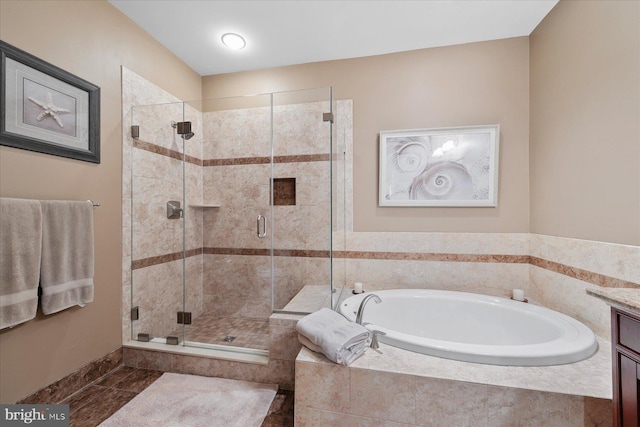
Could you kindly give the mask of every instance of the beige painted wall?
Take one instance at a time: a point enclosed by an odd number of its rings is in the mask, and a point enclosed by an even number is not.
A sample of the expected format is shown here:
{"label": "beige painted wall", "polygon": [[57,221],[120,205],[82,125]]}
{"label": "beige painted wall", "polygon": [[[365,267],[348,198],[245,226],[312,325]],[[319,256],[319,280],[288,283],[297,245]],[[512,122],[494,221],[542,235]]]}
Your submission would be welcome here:
{"label": "beige painted wall", "polygon": [[[256,71],[203,77],[203,99],[325,86],[333,86],[336,99],[353,99],[354,123],[354,231],[440,231],[463,232],[529,232],[529,146],[529,42],[527,37],[516,38],[362,58],[314,63]],[[501,124],[499,203],[497,208],[381,208],[377,206],[378,186],[378,132],[387,130],[490,124]]]}
{"label": "beige painted wall", "polygon": [[530,158],[531,180],[531,229],[533,233],[635,245],[640,245],[640,3],[636,1],[561,1],[530,36],[531,88]]}
{"label": "beige painted wall", "polygon": [[20,399],[121,346],[121,179],[121,101],[120,66],[124,65],[182,99],[198,99],[201,95],[201,80],[199,76],[111,5],[103,1],[1,1],[0,6],[0,39],[83,78],[101,87],[101,164],[97,165],[8,147],[0,147],[0,196],[45,199],[91,199],[102,203],[95,211],[95,300],[84,308],[72,308],[55,315],[43,316],[9,330],[0,331],[0,402],[7,403]]}

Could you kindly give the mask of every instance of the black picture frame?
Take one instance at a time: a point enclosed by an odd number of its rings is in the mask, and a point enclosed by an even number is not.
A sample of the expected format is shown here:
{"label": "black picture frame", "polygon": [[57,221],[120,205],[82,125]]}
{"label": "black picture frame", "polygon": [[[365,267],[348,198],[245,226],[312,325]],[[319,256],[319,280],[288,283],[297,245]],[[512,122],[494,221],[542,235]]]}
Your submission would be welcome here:
{"label": "black picture frame", "polygon": [[93,84],[58,67],[0,40],[1,67],[0,72],[0,145],[17,148],[100,164],[100,88]]}

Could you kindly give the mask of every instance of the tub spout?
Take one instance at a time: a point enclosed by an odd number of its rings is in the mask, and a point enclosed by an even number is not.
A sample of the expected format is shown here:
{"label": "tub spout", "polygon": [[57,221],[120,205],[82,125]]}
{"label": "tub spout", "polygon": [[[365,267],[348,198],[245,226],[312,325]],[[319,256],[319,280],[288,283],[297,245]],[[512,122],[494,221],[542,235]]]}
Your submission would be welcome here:
{"label": "tub spout", "polygon": [[377,303],[381,303],[382,301],[380,297],[378,295],[374,294],[369,294],[362,300],[359,306],[356,317],[356,323],[363,325],[362,324],[362,320],[364,312],[364,309],[367,303],[370,299],[375,299],[373,300]]}

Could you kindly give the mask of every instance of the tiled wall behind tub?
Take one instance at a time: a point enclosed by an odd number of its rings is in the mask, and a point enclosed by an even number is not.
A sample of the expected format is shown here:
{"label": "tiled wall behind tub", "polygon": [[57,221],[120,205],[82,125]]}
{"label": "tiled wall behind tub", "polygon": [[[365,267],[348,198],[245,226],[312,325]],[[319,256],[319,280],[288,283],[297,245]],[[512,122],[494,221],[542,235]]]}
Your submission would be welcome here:
{"label": "tiled wall behind tub", "polygon": [[607,338],[610,334],[610,308],[603,300],[587,295],[586,291],[601,287],[610,288],[624,288],[635,289],[640,296],[640,247],[535,234],[530,234],[530,252],[531,256],[530,277],[532,294],[535,299],[545,306],[564,313],[585,323],[598,335]]}
{"label": "tiled wall behind tub", "polygon": [[453,290],[506,297],[510,297],[514,288],[523,289],[527,298],[531,301],[575,318],[587,325],[598,335],[607,339],[610,335],[610,308],[605,302],[588,294],[587,291],[602,288],[628,288],[640,291],[640,247],[524,233],[384,233],[350,232],[346,234],[346,251],[333,252],[335,257],[345,259],[349,287],[359,280],[367,291],[407,288]]}
{"label": "tiled wall behind tub", "polygon": [[529,291],[528,233],[450,233],[352,232],[347,234],[345,252],[334,255],[346,257],[347,283],[362,282],[366,291],[389,289],[438,289],[473,292],[498,296],[510,297],[513,288]]}
{"label": "tiled wall behind tub", "polygon": [[[132,306],[138,306],[140,318],[133,322],[133,335],[141,332],[162,338],[176,328],[176,311],[183,311],[183,270],[182,266],[183,232],[185,237],[185,248],[189,256],[186,261],[186,310],[197,316],[202,308],[202,214],[200,210],[189,208],[188,204],[202,204],[202,133],[200,113],[129,70],[123,68],[123,242],[123,341],[131,339],[131,322],[128,317]],[[183,191],[187,203],[184,207],[184,229],[182,219],[167,219],[166,204],[169,200],[183,201]],[[184,142],[170,123],[191,120],[195,136]],[[133,140],[130,135],[129,124],[140,125],[140,138]],[[182,163],[183,149],[188,162]]]}

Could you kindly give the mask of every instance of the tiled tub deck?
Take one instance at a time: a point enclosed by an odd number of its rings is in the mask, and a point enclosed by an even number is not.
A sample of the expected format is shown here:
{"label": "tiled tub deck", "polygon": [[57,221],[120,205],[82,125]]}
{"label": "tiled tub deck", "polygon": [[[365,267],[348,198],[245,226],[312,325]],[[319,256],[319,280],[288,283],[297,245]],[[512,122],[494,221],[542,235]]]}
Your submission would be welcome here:
{"label": "tiled tub deck", "polygon": [[295,368],[295,425],[300,427],[321,425],[356,426],[535,426],[556,427],[612,426],[611,346],[609,342],[599,339],[599,351],[592,358],[574,364],[545,367],[510,367],[486,365],[448,360],[410,352],[382,344],[379,352],[371,350],[349,367],[334,364],[322,356],[303,348],[297,356]]}

